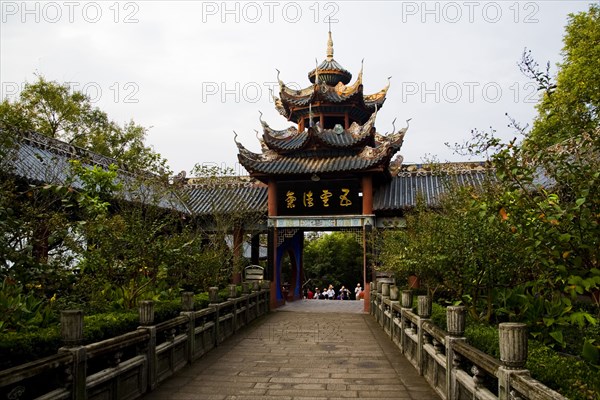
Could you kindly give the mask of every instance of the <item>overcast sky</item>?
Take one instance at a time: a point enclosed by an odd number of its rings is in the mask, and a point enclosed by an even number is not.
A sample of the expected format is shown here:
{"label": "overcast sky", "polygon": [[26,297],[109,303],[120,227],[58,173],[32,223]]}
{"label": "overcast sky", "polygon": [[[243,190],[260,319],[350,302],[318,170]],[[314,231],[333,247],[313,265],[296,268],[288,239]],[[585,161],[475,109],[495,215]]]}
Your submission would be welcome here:
{"label": "overcast sky", "polygon": [[112,119],[122,123],[131,120],[150,128],[147,142],[166,158],[174,171],[189,170],[197,163],[218,164],[245,173],[237,163],[237,149],[233,140],[233,129],[247,148],[258,152],[260,147],[253,130],[260,129],[259,111],[264,112],[264,118],[273,128],[284,129],[291,125],[275,111],[268,89],[277,89],[276,69],[280,69],[282,81],[299,88],[310,85],[306,74],[325,58],[329,16],[337,61],[353,74],[353,83],[364,59],[363,91],[367,94],[380,90],[392,78],[385,105],[379,113],[376,126],[379,133],[391,132],[393,118],[399,128],[412,118],[401,152],[406,163],[418,163],[430,154],[443,161],[463,161],[443,144],[467,141],[473,128],[495,128],[505,139],[516,135],[508,127],[505,112],[525,124],[535,116],[536,88],[519,71],[517,62],[526,46],[542,64],[549,60],[553,66],[561,59],[562,38],[569,13],[587,10],[589,1],[357,1],[305,2],[281,1],[233,2],[189,1],[75,1],[39,2],[1,1],[0,64],[1,97],[15,99],[24,82],[33,82],[36,74],[61,82],[72,82],[74,88],[85,91]]}

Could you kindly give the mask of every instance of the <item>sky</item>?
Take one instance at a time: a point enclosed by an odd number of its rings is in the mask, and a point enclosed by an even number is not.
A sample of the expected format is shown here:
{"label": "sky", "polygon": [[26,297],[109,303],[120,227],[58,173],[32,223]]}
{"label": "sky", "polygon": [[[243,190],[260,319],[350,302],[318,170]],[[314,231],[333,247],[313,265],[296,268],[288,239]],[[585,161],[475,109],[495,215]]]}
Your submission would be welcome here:
{"label": "sky", "polygon": [[173,172],[190,171],[195,164],[215,165],[234,169],[238,174],[247,174],[238,163],[233,131],[248,150],[261,152],[255,130],[260,130],[259,111],[272,128],[285,129],[292,124],[276,112],[270,92],[278,93],[277,74],[290,87],[303,88],[311,85],[306,74],[326,57],[327,31],[331,25],[335,60],[353,74],[353,83],[364,59],[364,94],[375,93],[387,85],[387,78],[392,76],[386,102],[377,117],[376,130],[383,134],[391,131],[394,118],[398,129],[411,119],[401,152],[405,163],[420,163],[433,158],[442,161],[467,161],[444,143],[461,143],[469,139],[472,129],[493,130],[505,140],[517,135],[508,125],[507,114],[524,125],[533,121],[538,95],[534,84],[521,73],[517,64],[526,47],[543,66],[549,61],[554,73],[561,58],[562,38],[569,13],[588,10],[588,1],[227,1],[0,1],[0,96],[14,101],[25,83],[36,81],[36,74],[60,82],[70,82],[72,89],[82,91],[113,120],[123,124],[131,120],[148,128],[147,143],[168,160]]}

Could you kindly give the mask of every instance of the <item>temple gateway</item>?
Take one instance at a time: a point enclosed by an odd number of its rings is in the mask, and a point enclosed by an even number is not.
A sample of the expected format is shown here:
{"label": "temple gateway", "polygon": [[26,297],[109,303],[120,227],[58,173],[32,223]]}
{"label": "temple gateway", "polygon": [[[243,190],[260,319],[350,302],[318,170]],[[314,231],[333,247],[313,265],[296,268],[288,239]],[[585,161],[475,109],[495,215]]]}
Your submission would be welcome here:
{"label": "temple gateway", "polygon": [[[373,227],[404,227],[403,210],[415,206],[417,194],[421,196],[432,206],[435,198],[443,189],[443,174],[435,173],[418,165],[402,165],[402,158],[399,154],[408,126],[384,135],[376,130],[376,116],[384,104],[389,85],[374,94],[364,94],[362,66],[355,81],[351,84],[352,74],[334,59],[332,35],[329,31],[326,58],[308,74],[310,85],[300,90],[289,88],[278,78],[280,88],[279,97],[273,97],[277,111],[294,125],[284,130],[274,130],[261,118],[263,134],[259,139],[261,152],[255,154],[235,139],[239,150],[238,159],[254,180],[244,195],[237,193],[248,200],[255,196],[267,197],[268,265],[267,278],[272,280],[272,306],[280,305],[286,300],[300,299],[302,294],[302,260],[304,232],[308,230],[330,231],[335,230],[355,231],[363,246],[363,276],[365,284],[371,280],[372,269],[367,265],[367,237]],[[448,165],[460,183],[478,183],[482,180],[484,167],[478,163],[473,165],[459,164]],[[293,271],[285,287],[281,277],[283,256],[290,256]]]}

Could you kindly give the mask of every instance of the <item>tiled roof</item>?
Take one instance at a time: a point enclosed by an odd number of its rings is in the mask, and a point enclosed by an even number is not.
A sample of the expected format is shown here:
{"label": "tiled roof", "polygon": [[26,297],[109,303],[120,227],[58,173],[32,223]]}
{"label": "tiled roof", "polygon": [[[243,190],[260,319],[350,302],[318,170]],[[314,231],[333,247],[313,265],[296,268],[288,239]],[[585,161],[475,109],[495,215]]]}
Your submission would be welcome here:
{"label": "tiled roof", "polygon": [[281,175],[286,174],[310,174],[314,173],[362,171],[373,167],[385,165],[393,155],[393,151],[388,151],[390,145],[380,146],[376,148],[366,147],[359,153],[349,154],[348,150],[306,151],[290,156],[280,155],[269,152],[261,154],[253,153],[244,148],[241,144],[237,143],[239,149],[238,160],[249,172],[263,174]]}
{"label": "tiled roof", "polygon": [[322,148],[341,148],[362,147],[370,142],[373,143],[374,134],[373,129],[377,113],[373,113],[367,122],[361,125],[355,122],[347,129],[341,129],[337,131],[334,129],[321,129],[317,126],[309,128],[302,132],[298,132],[297,128],[292,126],[284,130],[273,130],[266,122],[261,120],[264,132],[262,137],[264,142],[268,148],[278,153],[287,153],[294,152],[309,146],[316,146]]}
{"label": "tiled roof", "polygon": [[[40,184],[63,184],[68,183],[75,188],[81,188],[81,182],[76,179],[71,182],[72,168],[68,160],[80,160],[83,165],[107,168],[112,164],[119,166],[119,162],[114,159],[97,154],[59,140],[50,138],[33,132],[29,132],[19,137],[18,144],[11,157],[10,173],[29,182]],[[151,202],[162,208],[171,209],[186,213],[190,211],[174,192],[165,187],[159,187],[155,184],[149,184],[147,179],[141,179],[143,174],[134,174],[128,171],[121,165],[117,172],[117,180],[124,185],[123,195],[126,200],[146,203]],[[148,173],[145,177],[153,177]]]}
{"label": "tiled roof", "polygon": [[309,140],[310,136],[308,131],[298,133],[296,128],[292,127],[282,131],[274,131],[264,124],[264,129],[263,140],[268,147],[279,152],[287,152],[301,149]]}
{"label": "tiled roof", "polygon": [[[273,96],[276,108],[280,114],[297,122],[298,116],[305,116],[307,109],[297,115],[295,114],[312,104],[316,113],[322,108],[324,110],[332,105],[355,104],[355,107],[350,110],[352,115],[364,114],[364,121],[374,112],[382,107],[385,101],[387,92],[389,88],[389,84],[383,89],[376,93],[368,95],[363,94],[363,83],[347,86],[340,83],[336,86],[329,86],[325,84],[316,84],[300,90],[289,88],[282,82],[280,82],[280,98]],[[302,108],[291,115],[291,108]],[[321,105],[315,105],[317,101]],[[362,111],[359,113],[356,107]]]}
{"label": "tiled roof", "polygon": [[449,182],[453,182],[462,186],[481,186],[490,173],[490,170],[480,169],[475,170],[466,170],[461,172],[443,173],[430,171],[422,172],[402,172],[385,185],[378,188],[373,197],[373,207],[375,211],[396,211],[414,207],[417,205],[417,200],[420,196],[428,207],[434,207],[438,204],[439,196],[447,190]]}
{"label": "tiled roof", "polygon": [[220,213],[228,213],[234,211],[240,213],[266,212],[267,208],[267,187],[255,184],[251,185],[232,185],[228,187],[221,187],[197,185],[186,188],[185,200],[194,215],[210,215]]}
{"label": "tiled roof", "polygon": [[319,81],[322,82],[335,85],[339,82],[346,84],[351,80],[352,74],[344,68],[336,61],[332,58],[330,59],[326,59],[319,64],[316,69],[309,72],[308,76],[311,82],[315,83],[317,72],[318,70]]}

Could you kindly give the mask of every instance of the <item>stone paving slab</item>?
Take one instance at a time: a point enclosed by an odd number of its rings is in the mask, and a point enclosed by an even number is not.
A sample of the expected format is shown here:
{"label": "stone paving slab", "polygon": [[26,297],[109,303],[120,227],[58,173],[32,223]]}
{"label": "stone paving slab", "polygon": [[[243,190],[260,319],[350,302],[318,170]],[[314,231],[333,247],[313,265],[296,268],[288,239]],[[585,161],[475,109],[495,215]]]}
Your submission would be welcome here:
{"label": "stone paving slab", "polygon": [[202,358],[161,384],[157,389],[143,398],[150,400],[189,400],[193,399],[222,400],[264,399],[269,400],[325,400],[357,398],[424,400],[439,398],[427,383],[401,354],[370,315],[363,313],[363,301],[304,300],[286,304],[242,330]]}

